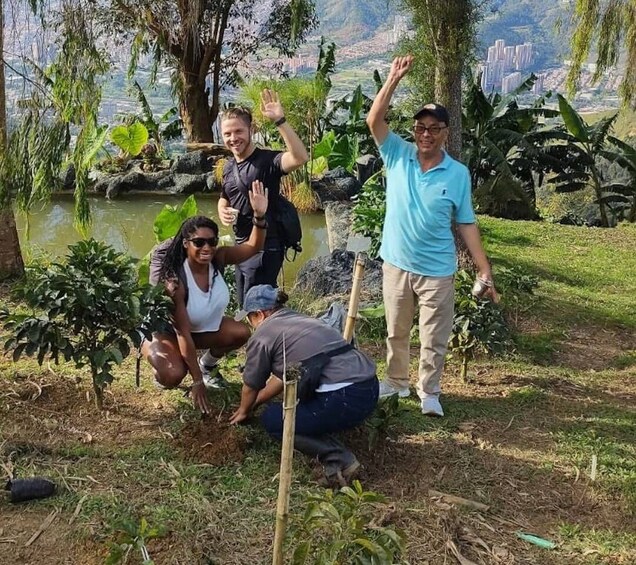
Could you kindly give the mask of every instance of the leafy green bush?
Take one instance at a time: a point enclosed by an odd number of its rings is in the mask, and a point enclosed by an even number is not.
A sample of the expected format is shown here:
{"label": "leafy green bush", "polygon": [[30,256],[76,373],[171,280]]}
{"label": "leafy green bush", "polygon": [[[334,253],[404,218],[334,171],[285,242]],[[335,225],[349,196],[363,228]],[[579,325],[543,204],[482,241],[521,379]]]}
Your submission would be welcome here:
{"label": "leafy green bush", "polygon": [[384,171],[380,171],[370,177],[364,184],[359,194],[354,197],[355,204],[352,211],[352,231],[365,237],[370,238],[371,242],[368,252],[370,258],[374,258],[378,256],[379,252],[386,209],[386,192],[383,181],[384,175]]}
{"label": "leafy green bush", "polygon": [[359,481],[354,481],[352,487],[345,487],[335,494],[332,490],[326,490],[319,494],[310,494],[304,515],[300,523],[295,524],[292,530],[293,540],[293,552],[291,561],[293,565],[315,564],[326,565],[391,565],[401,563],[400,557],[404,547],[404,539],[402,533],[392,528],[375,524],[374,520],[378,504],[385,501],[384,497],[371,491],[364,491]]}
{"label": "leafy green bush", "polygon": [[396,394],[379,400],[378,404],[372,415],[365,421],[365,425],[368,431],[368,444],[369,450],[373,450],[380,439],[387,437],[399,421],[402,413],[406,411],[400,404],[398,395]]}
{"label": "leafy green bush", "polygon": [[457,355],[461,361],[461,373],[463,380],[468,381],[467,373],[469,361],[479,352],[491,354],[501,353],[511,346],[510,332],[506,323],[502,308],[489,300],[476,298],[472,295],[473,275],[464,270],[459,270],[456,275],[455,282],[455,311],[449,345],[450,355]]}
{"label": "leafy green bush", "polygon": [[498,291],[502,293],[502,302],[505,316],[511,326],[515,328],[518,326],[519,316],[533,307],[536,302],[534,291],[539,286],[539,278],[535,275],[527,273],[522,267],[514,266],[515,267],[498,269],[496,275]]}
{"label": "leafy green bush", "polygon": [[115,534],[116,542],[111,543],[110,550],[105,561],[105,565],[116,565],[128,563],[130,554],[134,552],[139,552],[143,561],[141,565],[153,565],[154,563],[150,556],[146,545],[149,540],[161,537],[165,533],[162,528],[152,527],[149,525],[146,519],[142,517],[138,525],[136,521],[130,519],[126,519],[121,522]]}
{"label": "leafy green bush", "polygon": [[354,171],[356,160],[359,156],[359,148],[357,138],[348,134],[337,136],[333,130],[329,130],[314,147],[313,154],[314,159],[322,158],[326,158],[328,168],[332,170],[339,166],[341,166],[350,172]]}
{"label": "leafy green bush", "polygon": [[140,285],[132,259],[103,243],[91,239],[71,245],[65,261],[55,262],[46,267],[36,266],[29,269],[25,283],[18,291],[18,296],[31,311],[27,314],[1,314],[6,327],[12,334],[5,344],[5,350],[12,350],[14,362],[23,355],[36,355],[40,365],[47,358],[57,363],[61,354],[66,361],[74,361],[77,367],[90,366],[97,408],[102,409],[104,388],[113,381],[112,366],[121,363],[130,352],[131,343],[138,348],[143,336],[150,338],[152,330],[168,317],[169,300],[163,293],[163,288]]}
{"label": "leafy green bush", "polygon": [[380,303],[359,309],[358,313],[356,333],[362,339],[366,341],[381,342],[385,340],[387,336],[384,304]]}

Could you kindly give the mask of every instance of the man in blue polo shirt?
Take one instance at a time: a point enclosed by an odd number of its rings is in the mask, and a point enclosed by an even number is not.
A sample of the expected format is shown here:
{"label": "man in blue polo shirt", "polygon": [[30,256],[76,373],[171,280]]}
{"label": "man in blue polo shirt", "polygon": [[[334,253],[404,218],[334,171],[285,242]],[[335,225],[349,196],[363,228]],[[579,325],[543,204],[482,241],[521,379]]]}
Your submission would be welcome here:
{"label": "man in blue polo shirt", "polygon": [[386,212],[380,254],[383,260],[383,293],[387,324],[387,360],[386,379],[380,383],[380,396],[409,396],[409,337],[416,306],[419,306],[419,332],[421,345],[417,387],[423,414],[443,417],[443,410],[439,400],[441,376],[453,321],[454,297],[454,275],[457,265],[455,243],[451,227],[454,222],[476,265],[479,278],[489,286],[486,295],[492,299],[497,299],[490,266],[482,246],[471,201],[471,183],[468,169],[445,152],[444,145],[448,136],[449,115],[446,109],[437,103],[425,104],[414,116],[413,132],[416,143],[409,143],[390,131],[385,118],[393,93],[401,80],[411,68],[414,57],[408,56],[394,58],[387,80],[377,95],[368,115],[367,122],[385,164],[387,181]]}

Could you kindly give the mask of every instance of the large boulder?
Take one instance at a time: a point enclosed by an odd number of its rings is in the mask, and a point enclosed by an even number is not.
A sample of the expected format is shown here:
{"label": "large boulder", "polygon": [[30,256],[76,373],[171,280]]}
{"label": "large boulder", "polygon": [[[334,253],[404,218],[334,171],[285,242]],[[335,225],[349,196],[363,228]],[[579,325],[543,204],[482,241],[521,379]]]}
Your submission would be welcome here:
{"label": "large boulder", "polygon": [[171,192],[175,194],[183,194],[188,195],[200,192],[208,191],[207,178],[208,175],[204,174],[174,174],[174,183],[173,187],[168,189]]}
{"label": "large boulder", "polygon": [[176,174],[199,175],[211,172],[213,167],[213,162],[203,150],[197,150],[177,156],[174,161],[172,167],[172,172]]}
{"label": "large boulder", "polygon": [[363,155],[356,159],[356,170],[357,178],[362,186],[375,172],[379,162],[378,158],[373,155],[367,154]]}
{"label": "large boulder", "polygon": [[132,191],[153,191],[158,189],[160,184],[172,183],[172,176],[169,170],[146,173],[138,169],[134,169],[125,173],[104,175],[98,176],[94,186],[96,192],[104,193],[108,199],[117,198],[120,194]]}
{"label": "large boulder", "polygon": [[342,167],[338,167],[327,172],[322,178],[310,181],[313,190],[317,196],[320,208],[324,209],[327,202],[336,201],[349,201],[351,197],[359,193],[361,185],[354,175],[351,174]]}
{"label": "large boulder", "polygon": [[[328,255],[314,258],[310,260],[301,267],[296,278],[295,289],[316,298],[324,297],[345,296],[350,294],[352,287],[354,262],[356,254],[350,251],[337,250]],[[367,260],[363,279],[361,294],[366,301],[375,302],[382,299],[382,277],[381,262],[377,260]]]}
{"label": "large boulder", "polygon": [[63,191],[64,190],[74,190],[75,186],[76,178],[76,172],[74,164],[70,163],[66,169],[62,172],[60,178]]}
{"label": "large boulder", "polygon": [[328,202],[325,206],[325,217],[328,239],[329,252],[332,252],[337,249],[346,250],[350,232],[351,220],[351,213],[353,205],[351,202]]}

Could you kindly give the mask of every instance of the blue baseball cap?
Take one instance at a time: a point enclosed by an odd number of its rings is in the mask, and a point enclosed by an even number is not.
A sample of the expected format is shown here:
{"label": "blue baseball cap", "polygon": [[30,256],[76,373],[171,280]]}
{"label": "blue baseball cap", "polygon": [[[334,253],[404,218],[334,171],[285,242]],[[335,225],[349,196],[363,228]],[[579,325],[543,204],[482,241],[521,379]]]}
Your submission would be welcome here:
{"label": "blue baseball cap", "polygon": [[268,310],[272,309],[276,306],[278,298],[278,290],[270,285],[263,284],[257,285],[249,289],[244,298],[243,308],[235,317],[235,321],[242,321],[249,313],[261,310]]}

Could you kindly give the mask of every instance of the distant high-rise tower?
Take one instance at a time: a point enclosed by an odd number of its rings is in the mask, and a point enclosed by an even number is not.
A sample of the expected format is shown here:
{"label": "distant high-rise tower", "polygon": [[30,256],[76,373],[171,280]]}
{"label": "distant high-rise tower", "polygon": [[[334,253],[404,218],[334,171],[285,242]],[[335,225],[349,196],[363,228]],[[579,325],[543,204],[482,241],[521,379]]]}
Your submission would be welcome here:
{"label": "distant high-rise tower", "polygon": [[504,60],[504,58],[505,40],[501,39],[497,39],[495,42],[495,46],[497,55],[497,60]]}
{"label": "distant high-rise tower", "polygon": [[533,47],[533,43],[527,42],[522,45],[517,45],[515,49],[515,70],[522,70],[528,68],[532,63]]}
{"label": "distant high-rise tower", "polygon": [[480,74],[480,83],[481,87],[484,91],[488,90],[491,85],[489,81],[490,77],[489,69],[489,65],[490,64],[487,63],[478,65],[477,70],[479,76]]}
{"label": "distant high-rise tower", "polygon": [[514,46],[506,46],[504,49],[504,57],[503,55],[504,68],[506,71],[510,70],[514,68],[515,54],[516,50]]}
{"label": "distant high-rise tower", "polygon": [[514,72],[504,77],[502,81],[502,85],[501,89],[503,95],[511,92],[520,85],[522,80],[522,76],[520,72]]}

